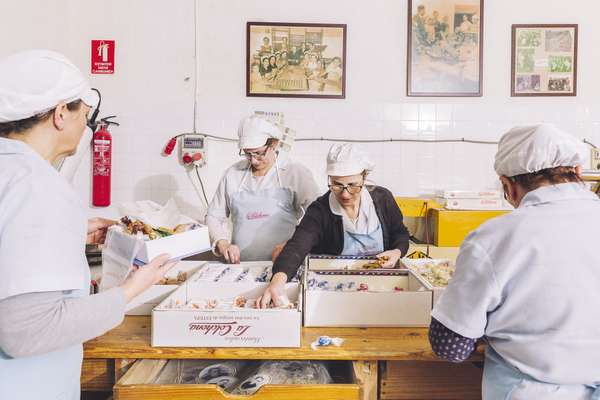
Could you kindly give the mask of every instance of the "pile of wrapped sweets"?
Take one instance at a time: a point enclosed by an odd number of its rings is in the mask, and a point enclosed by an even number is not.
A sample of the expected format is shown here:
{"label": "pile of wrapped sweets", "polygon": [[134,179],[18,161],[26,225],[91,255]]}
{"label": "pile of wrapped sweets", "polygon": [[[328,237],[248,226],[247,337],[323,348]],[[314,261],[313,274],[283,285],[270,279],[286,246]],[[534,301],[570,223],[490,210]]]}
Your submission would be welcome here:
{"label": "pile of wrapped sweets", "polygon": [[130,217],[126,216],[122,218],[117,226],[124,232],[134,236],[145,241],[153,240],[174,235],[174,234],[186,232],[200,227],[201,225],[193,223],[185,224],[180,224],[171,229],[166,227],[153,227],[140,220],[131,219]]}
{"label": "pile of wrapped sweets", "polygon": [[410,269],[417,273],[430,283],[432,286],[439,287],[446,287],[453,276],[455,271],[455,267],[449,261],[437,262],[432,261],[424,264],[411,266]]}
{"label": "pile of wrapped sweets", "polygon": [[187,279],[187,272],[185,271],[179,271],[176,277],[165,277],[160,280],[157,284],[160,285],[178,285],[186,281]]}
{"label": "pile of wrapped sweets", "polygon": [[360,276],[357,276],[357,281],[351,280],[343,282],[332,282],[327,279],[328,275],[320,275],[313,272],[310,272],[307,278],[307,290],[321,290],[325,291],[348,292],[391,292],[389,291],[398,292],[405,290],[401,287],[395,287],[392,289],[387,289],[379,287],[369,287],[368,283],[364,282],[360,282]]}
{"label": "pile of wrapped sweets", "polygon": [[194,281],[199,282],[266,282],[270,280],[271,276],[271,266],[255,266],[251,267],[247,266],[230,266],[222,264],[208,264],[195,276]]}
{"label": "pile of wrapped sweets", "polygon": [[325,384],[334,383],[325,363],[316,361],[266,361],[258,362],[254,361],[214,360],[170,360],[153,383],[162,385],[175,384],[214,384],[219,386],[229,393],[236,395],[253,395],[263,386],[267,384],[286,385],[315,384]]}
{"label": "pile of wrapped sweets", "polygon": [[[170,301],[160,305],[157,309],[163,310],[174,309],[189,309],[201,311],[221,311],[245,309],[257,309],[256,304],[256,299],[248,299],[243,296],[238,296],[232,299],[191,299],[185,303],[179,300],[170,299]],[[297,302],[290,302],[286,296],[280,296],[279,299],[281,306],[276,307],[271,305],[270,308],[287,309],[297,309]]]}

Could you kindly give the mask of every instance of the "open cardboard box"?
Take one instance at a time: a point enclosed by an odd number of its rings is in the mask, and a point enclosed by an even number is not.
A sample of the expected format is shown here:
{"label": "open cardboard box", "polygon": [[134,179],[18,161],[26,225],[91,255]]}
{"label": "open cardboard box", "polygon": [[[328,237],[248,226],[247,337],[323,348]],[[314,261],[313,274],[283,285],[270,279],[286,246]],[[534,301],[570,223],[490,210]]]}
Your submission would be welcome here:
{"label": "open cardboard box", "polygon": [[433,305],[434,307],[441,295],[445,289],[445,286],[435,286],[421,275],[416,268],[427,264],[452,263],[452,261],[448,259],[411,259],[403,258],[400,262],[403,267],[408,269],[411,276],[413,276],[413,279],[417,280],[421,286],[427,290],[431,291],[433,295]]}
{"label": "open cardboard box", "polygon": [[[308,256],[306,260],[306,271],[304,275],[304,325],[308,327],[378,327],[429,326],[432,306],[432,293],[419,281],[405,269],[351,269],[366,263],[373,258],[359,257]],[[356,286],[362,283],[368,284],[369,291],[336,291],[313,289],[308,289],[309,272],[314,272],[322,279],[328,280],[332,288],[338,283],[356,282]],[[394,291],[400,287],[403,291]]]}
{"label": "open cardboard box", "polygon": [[[158,284],[152,286],[131,300],[126,307],[126,315],[151,315],[153,308],[161,302],[180,286],[181,283],[177,284]],[[188,277],[189,278],[205,264],[205,261],[181,261],[176,265],[166,274],[165,278],[176,278],[180,272],[186,272]]]}
{"label": "open cardboard box", "polygon": [[[144,265],[160,254],[166,253],[170,254],[172,259],[180,259],[210,250],[211,247],[208,230],[208,226],[201,225],[195,229],[188,231],[174,234],[170,236],[146,241],[137,238],[136,236],[122,232],[117,229],[111,229],[111,245],[123,249],[139,248],[133,261],[137,265]],[[122,253],[127,255],[127,249]]]}
{"label": "open cardboard box", "polygon": [[231,299],[241,295],[249,299],[255,299],[262,295],[269,283],[245,282],[208,282],[198,279],[202,272],[202,268],[169,296],[152,311],[152,346],[159,347],[165,346],[172,347],[300,347],[302,312],[302,295],[299,283],[288,283],[285,288],[286,294],[291,302],[297,302],[298,306],[294,309],[258,309],[202,310],[190,308],[166,308],[177,301],[182,305],[193,299]]}

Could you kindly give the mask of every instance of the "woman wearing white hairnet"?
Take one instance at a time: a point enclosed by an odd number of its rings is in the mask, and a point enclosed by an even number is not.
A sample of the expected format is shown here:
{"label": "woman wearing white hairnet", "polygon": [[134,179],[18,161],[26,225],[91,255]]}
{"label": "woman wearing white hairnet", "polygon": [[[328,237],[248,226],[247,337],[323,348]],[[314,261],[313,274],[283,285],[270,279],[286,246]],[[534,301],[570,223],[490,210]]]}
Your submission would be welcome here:
{"label": "woman wearing white hairnet", "polygon": [[586,164],[588,150],[582,142],[550,125],[515,127],[501,138],[494,166],[504,188],[506,198],[516,208],[510,214],[490,220],[467,237],[461,247],[454,276],[433,311],[429,337],[433,349],[439,356],[455,362],[462,362],[474,351],[476,339],[484,337],[487,343],[483,383],[483,400],[559,400],[600,399],[600,290],[600,266],[597,253],[600,230],[600,200],[584,186],[581,180],[581,166]]}
{"label": "woman wearing white hairnet", "polygon": [[330,149],[327,158],[327,169],[330,190],[316,200],[308,209],[306,214],[274,263],[272,280],[265,293],[257,302],[258,307],[265,308],[272,302],[277,306],[284,291],[285,283],[294,276],[308,254],[355,255],[376,255],[387,260],[382,266],[389,268],[394,267],[402,255],[406,254],[409,246],[409,234],[403,223],[403,217],[391,192],[381,186],[367,186],[365,180],[373,165],[365,154],[354,144],[334,144]]}
{"label": "woman wearing white hairnet", "polygon": [[[213,245],[214,252],[230,263],[238,263],[242,261],[256,261],[271,260],[273,254],[277,254],[285,241],[291,237],[297,224],[307,207],[318,196],[318,189],[311,172],[303,165],[282,159],[279,155],[279,144],[282,134],[280,128],[263,117],[254,115],[242,120],[238,131],[240,155],[245,159],[237,162],[226,171],[209,206],[206,220]],[[228,226],[228,219],[231,219],[231,232]]]}
{"label": "woman wearing white hairnet", "polygon": [[162,278],[172,264],[164,264],[169,256],[159,257],[132,275],[122,286],[88,297],[90,285],[89,269],[85,256],[85,244],[100,241],[112,221],[97,219],[86,221],[84,208],[76,193],[50,164],[56,160],[73,154],[84,131],[89,110],[97,101],[82,73],[62,55],[48,51],[25,51],[0,60],[0,276],[0,399],[80,399],[79,385],[82,357],[82,342],[102,334],[120,323],[123,319],[126,302]]}

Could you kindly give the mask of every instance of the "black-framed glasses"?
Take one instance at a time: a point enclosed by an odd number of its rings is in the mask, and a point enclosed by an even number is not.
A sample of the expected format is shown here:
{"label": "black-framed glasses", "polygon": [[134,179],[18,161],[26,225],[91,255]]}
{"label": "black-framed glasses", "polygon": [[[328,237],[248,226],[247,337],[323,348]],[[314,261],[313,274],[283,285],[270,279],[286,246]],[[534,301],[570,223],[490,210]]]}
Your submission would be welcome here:
{"label": "black-framed glasses", "polygon": [[269,149],[268,145],[263,151],[251,152],[246,152],[242,150],[240,150],[239,155],[246,158],[250,161],[252,158],[259,159],[263,159],[266,155]]}
{"label": "black-framed glasses", "polygon": [[363,183],[351,183],[347,185],[339,184],[330,184],[328,185],[331,191],[337,194],[341,194],[345,189],[349,194],[355,195],[353,194],[357,194],[360,192],[364,185]]}

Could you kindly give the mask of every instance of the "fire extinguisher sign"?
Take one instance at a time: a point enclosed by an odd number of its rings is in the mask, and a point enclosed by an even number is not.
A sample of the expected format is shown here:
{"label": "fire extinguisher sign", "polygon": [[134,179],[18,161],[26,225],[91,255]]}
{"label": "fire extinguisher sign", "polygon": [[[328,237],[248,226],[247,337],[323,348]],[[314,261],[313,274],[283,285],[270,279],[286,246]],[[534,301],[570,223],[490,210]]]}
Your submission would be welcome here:
{"label": "fire extinguisher sign", "polygon": [[115,40],[91,40],[91,74],[114,74],[115,58]]}

